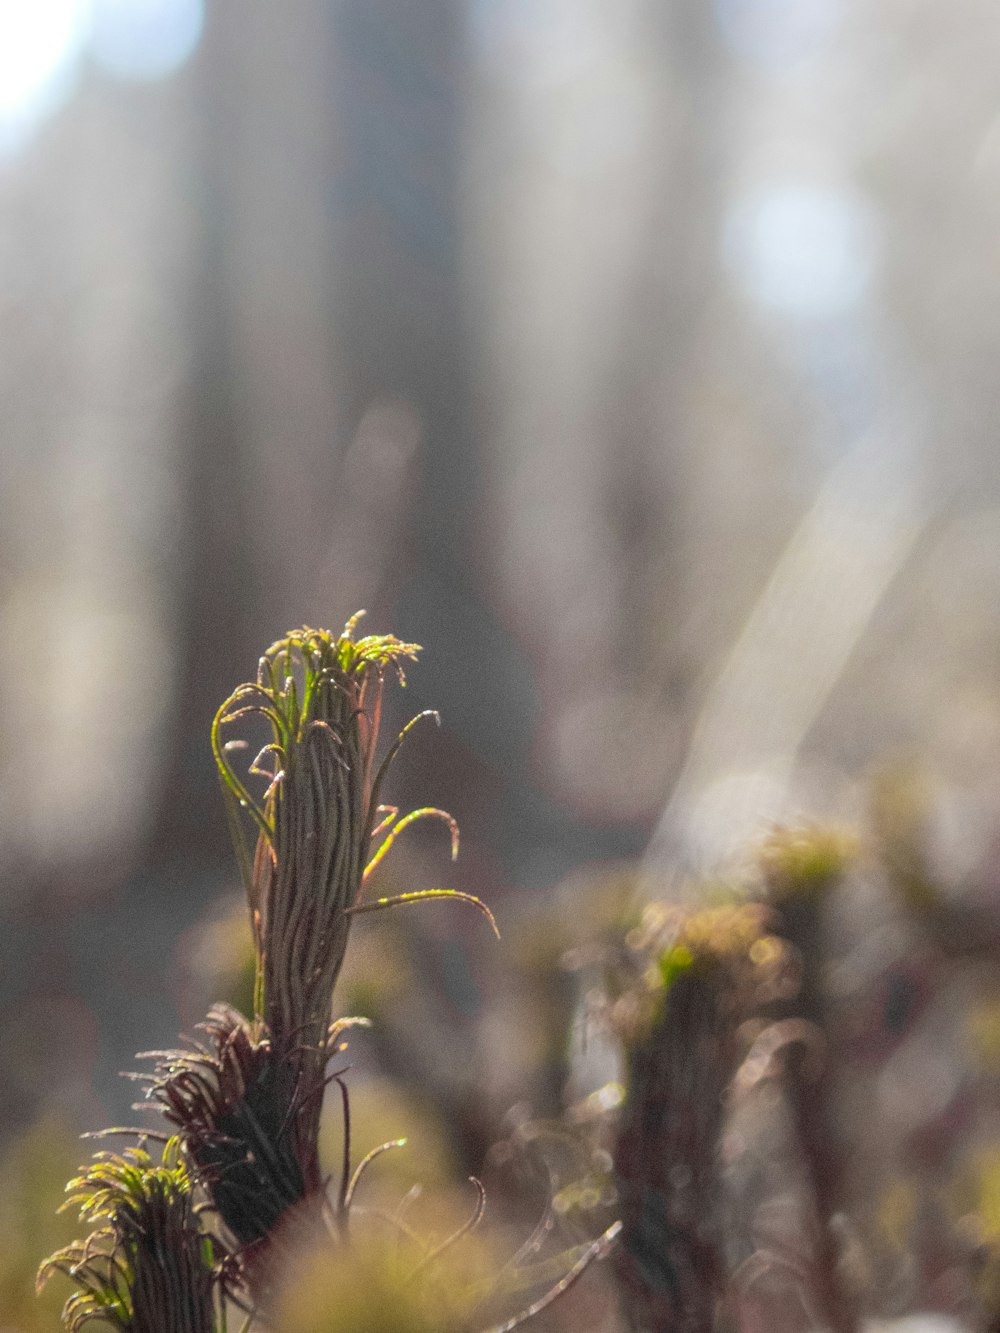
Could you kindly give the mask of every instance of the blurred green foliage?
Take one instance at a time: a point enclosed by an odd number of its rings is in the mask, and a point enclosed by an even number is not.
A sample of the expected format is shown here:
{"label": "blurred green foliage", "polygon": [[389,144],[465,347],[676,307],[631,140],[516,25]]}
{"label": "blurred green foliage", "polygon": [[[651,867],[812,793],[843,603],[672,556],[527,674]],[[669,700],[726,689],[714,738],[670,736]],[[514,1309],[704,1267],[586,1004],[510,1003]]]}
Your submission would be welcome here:
{"label": "blurred green foliage", "polygon": [[80,1140],[60,1117],[50,1112],[12,1143],[0,1164],[0,1326],[7,1333],[50,1333],[59,1325],[59,1312],[71,1289],[64,1281],[52,1281],[37,1298],[34,1289],[40,1258],[70,1242],[80,1229],[75,1215],[56,1212],[65,1197],[66,1182],[74,1172],[81,1154]]}

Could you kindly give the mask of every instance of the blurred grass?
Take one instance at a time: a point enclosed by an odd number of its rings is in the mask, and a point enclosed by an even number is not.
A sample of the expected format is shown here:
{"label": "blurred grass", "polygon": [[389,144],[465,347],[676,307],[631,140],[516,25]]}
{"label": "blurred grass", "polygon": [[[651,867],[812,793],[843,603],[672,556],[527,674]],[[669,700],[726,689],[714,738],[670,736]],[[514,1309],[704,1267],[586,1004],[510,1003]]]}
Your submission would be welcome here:
{"label": "blurred grass", "polygon": [[56,1113],[47,1113],[11,1144],[0,1165],[0,1328],[3,1333],[49,1333],[59,1326],[58,1315],[72,1288],[59,1279],[51,1281],[39,1297],[35,1296],[35,1277],[42,1257],[74,1239],[81,1232],[74,1209],[64,1214],[56,1213],[65,1196],[65,1185],[88,1154],[80,1139]]}

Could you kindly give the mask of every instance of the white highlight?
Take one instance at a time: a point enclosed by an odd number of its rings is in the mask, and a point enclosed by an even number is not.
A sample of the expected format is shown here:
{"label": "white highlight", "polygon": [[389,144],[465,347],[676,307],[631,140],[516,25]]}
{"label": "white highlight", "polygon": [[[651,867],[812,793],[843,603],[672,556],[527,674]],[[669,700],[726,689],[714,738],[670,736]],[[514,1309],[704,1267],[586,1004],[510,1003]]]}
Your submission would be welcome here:
{"label": "white highlight", "polygon": [[204,17],[203,0],[92,0],[91,52],[96,62],[109,73],[123,80],[152,80],[168,76],[184,64],[196,48],[201,35]]}
{"label": "white highlight", "polygon": [[818,53],[835,30],[840,14],[839,0],[715,0],[716,16],[723,37],[735,52],[752,63],[774,72],[785,72],[789,65]]}
{"label": "white highlight", "polygon": [[867,1320],[863,1326],[863,1333],[970,1333],[968,1326],[950,1315],[938,1312],[919,1312],[895,1319],[883,1320]]}
{"label": "white highlight", "polygon": [[900,469],[896,451],[884,439],[862,439],[832,472],[782,554],[704,704],[684,766],[648,852],[647,865],[651,871],[670,864],[679,852],[690,867],[713,869],[759,832],[763,821],[788,815],[784,807],[800,747],[826,702],[890,584],[910,552],[924,521],[912,468]]}
{"label": "white highlight", "polygon": [[77,59],[85,34],[87,13],[85,0],[0,0],[0,150],[15,150],[27,139],[38,124],[62,105],[73,90]]}
{"label": "white highlight", "polygon": [[203,0],[0,0],[0,158],[9,157],[24,146],[41,124],[64,106],[77,86],[82,56],[87,49],[99,68],[117,78],[132,81],[154,80],[171,75],[192,55],[200,40],[204,18]]}
{"label": "white highlight", "polygon": [[737,200],[727,222],[724,241],[727,261],[738,283],[761,305],[798,318],[819,318],[840,315],[858,304],[867,293],[875,260],[875,229],[870,211],[859,197],[845,189],[790,180],[768,185]]}

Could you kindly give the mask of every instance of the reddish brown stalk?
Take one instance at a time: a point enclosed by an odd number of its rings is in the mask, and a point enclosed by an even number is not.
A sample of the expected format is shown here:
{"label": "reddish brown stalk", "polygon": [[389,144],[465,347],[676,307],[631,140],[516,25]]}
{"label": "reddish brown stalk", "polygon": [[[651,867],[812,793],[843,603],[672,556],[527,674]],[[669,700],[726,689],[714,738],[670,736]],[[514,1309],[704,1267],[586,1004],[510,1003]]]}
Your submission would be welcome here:
{"label": "reddish brown stalk", "polygon": [[762,866],[770,894],[779,912],[779,933],[791,944],[800,963],[801,979],[797,996],[776,1009],[778,1018],[797,1020],[814,1039],[789,1043],[783,1062],[784,1080],[817,1224],[812,1279],[813,1299],[827,1326],[836,1333],[855,1333],[861,1323],[857,1297],[845,1281],[835,1226],[836,1215],[843,1210],[845,1197],[843,1150],[831,1108],[835,1092],[834,1041],[822,980],[826,957],[824,917],[830,893],[841,877],[851,846],[840,831],[817,828],[776,832],[762,850]]}
{"label": "reddish brown stalk", "polygon": [[682,921],[670,944],[658,957],[660,989],[652,1000],[652,1012],[627,1043],[627,1092],[614,1156],[621,1206],[622,1233],[613,1261],[622,1286],[624,1311],[631,1328],[648,1333],[711,1333],[727,1279],[721,1223],[717,1156],[727,1091],[741,1058],[737,1031],[749,1012],[754,995],[749,947],[759,934],[760,916],[751,909],[700,912]]}

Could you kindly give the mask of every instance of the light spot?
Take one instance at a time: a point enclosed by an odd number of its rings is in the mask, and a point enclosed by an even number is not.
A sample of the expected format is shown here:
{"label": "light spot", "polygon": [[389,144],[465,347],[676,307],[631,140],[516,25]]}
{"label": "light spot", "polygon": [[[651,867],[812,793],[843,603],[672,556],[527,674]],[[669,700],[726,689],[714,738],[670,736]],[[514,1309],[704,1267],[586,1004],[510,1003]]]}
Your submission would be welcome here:
{"label": "light spot", "polygon": [[6,155],[19,149],[41,123],[62,106],[74,89],[79,51],[85,36],[87,9],[83,0],[0,0],[0,154]]}
{"label": "light spot", "polygon": [[715,0],[716,17],[723,38],[737,55],[771,72],[787,71],[789,67],[818,53],[835,30],[840,8],[838,0]]}
{"label": "light spot", "polygon": [[968,1333],[967,1326],[949,1315],[938,1312],[919,1312],[896,1319],[884,1320],[867,1320],[863,1325],[863,1333]]}
{"label": "light spot", "polygon": [[846,189],[794,180],[777,181],[737,199],[726,221],[724,239],[726,259],[736,281],[761,307],[804,319],[837,316],[859,304],[868,292],[875,260],[875,225],[865,201]]}
{"label": "light spot", "polygon": [[100,68],[120,79],[142,81],[163,78],[173,73],[187,61],[197,46],[202,32],[204,13],[202,0],[92,0],[91,54]]}

